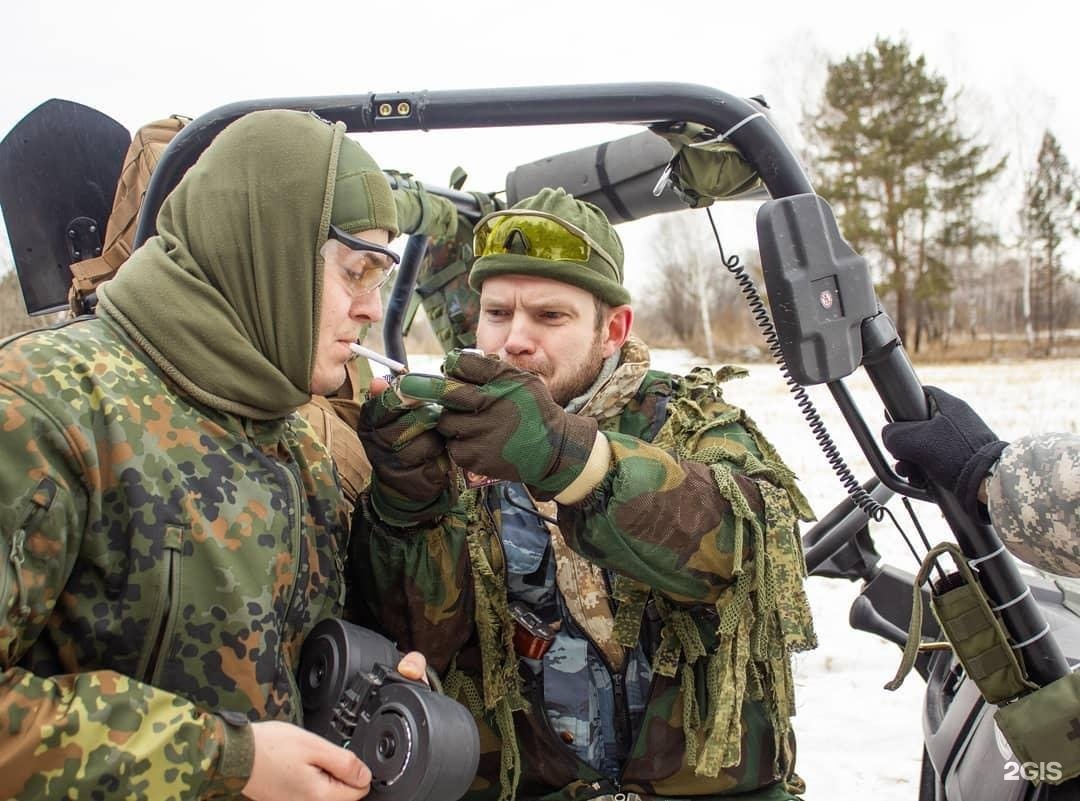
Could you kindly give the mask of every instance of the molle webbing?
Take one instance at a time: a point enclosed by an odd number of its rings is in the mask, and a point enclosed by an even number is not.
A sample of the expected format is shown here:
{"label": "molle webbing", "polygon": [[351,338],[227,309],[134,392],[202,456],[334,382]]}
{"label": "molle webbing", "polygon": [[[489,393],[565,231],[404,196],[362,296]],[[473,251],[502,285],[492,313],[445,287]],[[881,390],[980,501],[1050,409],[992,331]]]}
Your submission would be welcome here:
{"label": "molle webbing", "polygon": [[960,571],[953,576],[963,581],[931,596],[931,606],[951,647],[967,673],[985,698],[992,703],[1001,704],[1037,687],[1027,679],[1002,623],[990,607],[985,593],[962,551],[955,544],[946,542],[936,546],[927,553],[914,582],[911,622],[901,663],[894,678],[884,688],[893,691],[901,685],[914,664],[921,641],[923,607],[921,589],[939,556],[949,552]]}
{"label": "molle webbing", "polygon": [[72,282],[69,293],[69,304],[73,317],[86,313],[85,300],[100,284],[112,277],[127,260],[133,249],[137,218],[153,171],[169,143],[191,118],[174,115],[168,118],[146,124],[136,131],[125,157],[114,196],[112,209],[105,230],[104,245],[100,256],[70,264]]}

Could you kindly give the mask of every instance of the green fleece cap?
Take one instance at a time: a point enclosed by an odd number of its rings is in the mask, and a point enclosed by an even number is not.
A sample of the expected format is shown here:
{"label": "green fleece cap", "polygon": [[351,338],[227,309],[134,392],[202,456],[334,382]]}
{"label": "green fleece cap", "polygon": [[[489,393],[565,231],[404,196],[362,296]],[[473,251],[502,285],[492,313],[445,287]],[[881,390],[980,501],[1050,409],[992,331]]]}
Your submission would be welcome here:
{"label": "green fleece cap", "polygon": [[623,285],[623,248],[617,233],[603,212],[595,205],[575,198],[560,188],[545,188],[536,194],[515,204],[511,209],[537,211],[557,218],[581,229],[615,261],[614,267],[593,248],[587,261],[567,260],[554,260],[519,254],[495,254],[478,258],[470,272],[469,285],[479,292],[484,281],[494,275],[518,274],[552,279],[573,285],[586,290],[611,306],[630,304],[630,294]]}
{"label": "green fleece cap", "polygon": [[339,155],[331,217],[331,223],[351,235],[365,230],[382,229],[389,231],[392,239],[400,233],[395,202],[389,183],[376,163],[360,144],[347,136],[342,139]]}

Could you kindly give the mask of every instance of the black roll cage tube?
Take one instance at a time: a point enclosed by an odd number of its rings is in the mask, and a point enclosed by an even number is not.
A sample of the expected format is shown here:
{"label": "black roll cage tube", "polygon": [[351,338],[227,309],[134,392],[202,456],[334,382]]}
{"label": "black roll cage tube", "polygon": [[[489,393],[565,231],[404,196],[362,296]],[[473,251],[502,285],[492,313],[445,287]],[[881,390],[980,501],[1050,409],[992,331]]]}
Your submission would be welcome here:
{"label": "black roll cage tube", "polygon": [[[271,108],[310,111],[325,119],[344,122],[350,133],[604,123],[646,124],[664,121],[698,122],[724,134],[758,173],[773,199],[814,191],[799,162],[771,123],[750,102],[710,87],[680,83],[619,83],[605,84],[382,93],[264,99],[226,104],[195,119],[175,137],[158,163],[147,190],[134,241],[138,246],[153,234],[156,217],[163,200],[214,137],[228,124],[247,113]],[[965,556],[977,565],[981,581],[1017,645],[1031,679],[1041,687],[1069,673],[1069,666],[1043,615],[1027,588],[992,526],[970,517],[951,493],[933,485],[926,491],[900,482],[893,472],[871,460],[880,479],[892,489],[920,498],[929,497],[938,504]],[[925,393],[890,319],[882,311],[863,322],[863,365],[891,420],[927,420],[929,411]],[[388,342],[395,350],[401,347],[399,325],[412,283],[395,287],[386,316],[394,332]],[[397,284],[409,281],[409,270],[403,270]]]}

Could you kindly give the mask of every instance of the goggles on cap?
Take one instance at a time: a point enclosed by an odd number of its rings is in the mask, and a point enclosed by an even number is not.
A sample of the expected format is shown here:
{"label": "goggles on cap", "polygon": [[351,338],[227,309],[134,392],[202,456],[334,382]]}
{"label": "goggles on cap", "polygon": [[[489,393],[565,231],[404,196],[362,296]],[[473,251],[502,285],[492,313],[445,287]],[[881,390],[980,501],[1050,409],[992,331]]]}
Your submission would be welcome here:
{"label": "goggles on cap", "polygon": [[375,291],[387,283],[394,273],[400,258],[397,253],[387,247],[350,235],[334,225],[330,225],[328,238],[338,241],[351,251],[340,260],[348,288],[352,296],[357,297]]}
{"label": "goggles on cap", "polygon": [[614,269],[618,275],[619,269],[614,259],[583,230],[549,213],[538,211],[509,209],[494,212],[483,217],[474,228],[474,252],[477,258],[493,255],[525,255],[546,260],[587,262],[593,251]]}

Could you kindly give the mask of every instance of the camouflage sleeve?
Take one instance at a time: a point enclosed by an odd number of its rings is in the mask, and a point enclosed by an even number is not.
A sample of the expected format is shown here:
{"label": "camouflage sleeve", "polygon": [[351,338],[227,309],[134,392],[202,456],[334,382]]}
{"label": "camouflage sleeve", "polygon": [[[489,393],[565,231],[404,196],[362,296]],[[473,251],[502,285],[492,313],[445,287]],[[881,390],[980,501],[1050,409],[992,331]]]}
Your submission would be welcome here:
{"label": "camouflage sleeve", "polygon": [[1023,437],[1013,442],[1005,449],[987,486],[987,504],[990,517],[1002,540],[1013,554],[1033,565],[1059,575],[1080,576],[1080,434],[1053,433]]}
{"label": "camouflage sleeve", "polygon": [[250,747],[250,727],[228,728],[221,717],[201,711],[188,701],[106,669],[44,678],[18,666],[20,659],[44,632],[77,558],[95,490],[96,472],[85,467],[99,456],[77,429],[61,429],[16,391],[0,383],[0,579],[0,763],[0,798],[34,798],[85,797],[150,799],[212,797],[242,789],[251,763],[236,765],[236,753]]}
{"label": "camouflage sleeve", "polygon": [[457,210],[453,203],[445,198],[427,192],[420,183],[406,180],[407,186],[403,186],[399,175],[399,186],[393,192],[400,226],[403,233],[412,234],[421,234],[441,239],[450,238],[455,235],[458,221]]}
{"label": "camouflage sleeve", "polygon": [[349,584],[347,605],[355,622],[376,628],[395,640],[400,650],[421,649],[437,672],[444,673],[453,654],[457,652],[472,632],[474,610],[468,551],[469,517],[463,513],[444,515],[431,525],[406,528],[388,526],[374,513],[368,493],[363,493],[353,521],[349,550]]}
{"label": "camouflage sleeve", "polygon": [[612,458],[607,476],[583,502],[559,508],[559,523],[569,545],[591,561],[653,587],[677,601],[713,603],[731,582],[737,563],[752,556],[748,549],[740,554],[743,528],[755,525],[767,526],[765,504],[758,483],[767,472],[753,437],[737,421],[716,425],[677,449],[661,447],[624,434],[605,432],[610,442]]}

